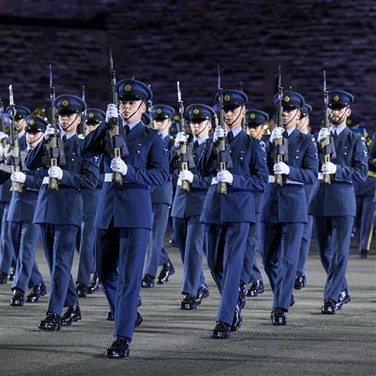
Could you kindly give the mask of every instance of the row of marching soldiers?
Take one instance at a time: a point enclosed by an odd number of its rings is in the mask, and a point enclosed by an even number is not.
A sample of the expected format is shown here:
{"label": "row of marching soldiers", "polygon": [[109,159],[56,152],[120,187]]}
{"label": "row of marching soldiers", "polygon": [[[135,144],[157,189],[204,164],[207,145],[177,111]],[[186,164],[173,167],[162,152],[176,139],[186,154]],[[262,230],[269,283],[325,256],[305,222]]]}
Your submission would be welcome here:
{"label": "row of marching soldiers", "polygon": [[[322,314],[333,314],[351,300],[346,277],[351,235],[356,207],[353,183],[367,180],[368,160],[367,148],[361,138],[346,127],[354,97],[348,92],[337,90],[328,91],[330,128],[322,128],[315,137],[299,128],[311,109],[298,92],[288,91],[274,97],[274,104],[282,109],[281,122],[266,140],[254,137],[251,131],[268,121],[267,113],[256,109],[246,110],[248,98],[243,91],[229,89],[215,97],[226,126],[215,125],[216,110],[204,104],[191,104],[185,112],[192,135],[180,131],[174,140],[168,135],[175,109],[166,105],[154,105],[150,111],[155,129],[146,125],[147,104],[152,100],[151,88],[144,83],[133,79],[124,79],[115,86],[120,104],[109,104],[106,112],[93,108],[86,109],[86,103],[75,95],[61,95],[56,100],[59,130],[21,106],[13,106],[13,120],[18,128],[23,168],[19,171],[1,169],[2,190],[18,184],[23,189],[12,192],[10,203],[3,206],[3,227],[9,227],[3,240],[1,265],[2,277],[10,270],[11,258],[6,256],[6,248],[11,247],[16,258],[12,305],[38,301],[47,291],[35,260],[36,243],[40,239],[47,261],[51,278],[46,316],[39,324],[40,330],[55,331],[82,319],[78,298],[95,291],[101,283],[110,308],[108,318],[114,320],[114,341],[104,354],[111,359],[128,356],[134,329],[143,321],[138,309],[141,303],[140,288],[166,283],[175,270],[163,245],[168,219],[171,215],[175,243],[180,252],[183,268],[181,309],[195,309],[209,293],[202,268],[204,256],[221,298],[211,338],[226,339],[241,326],[245,296],[261,293],[264,288],[256,260],[257,246],[273,292],[271,319],[273,325],[286,325],[287,312],[295,302],[293,291],[297,285],[304,286],[304,265],[307,257],[312,228],[323,266],[327,275],[321,310]],[[75,286],[71,270],[76,247],[88,257],[79,262],[83,277]],[[11,165],[15,155],[11,145],[1,142],[2,166]],[[83,138],[76,134],[84,112],[88,134]],[[321,155],[321,144],[331,145],[329,160]],[[46,147],[51,137],[57,137],[56,151]],[[374,141],[369,148],[373,159],[376,153]],[[57,189],[51,189],[51,180],[58,181]],[[25,298],[26,288],[32,288],[32,293]],[[156,279],[158,265],[162,265],[162,271]],[[90,285],[90,273],[95,273]],[[59,163],[50,163],[56,157]]]}

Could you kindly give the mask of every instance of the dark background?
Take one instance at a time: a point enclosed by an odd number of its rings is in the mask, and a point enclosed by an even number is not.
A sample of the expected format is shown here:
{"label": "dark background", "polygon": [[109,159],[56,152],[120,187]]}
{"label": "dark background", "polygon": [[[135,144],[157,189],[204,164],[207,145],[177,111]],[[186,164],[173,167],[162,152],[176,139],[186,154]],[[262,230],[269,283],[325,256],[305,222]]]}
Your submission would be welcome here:
{"label": "dark background", "polygon": [[311,124],[315,129],[321,124],[323,101],[323,69],[327,70],[327,88],[349,90],[355,97],[352,120],[371,130],[376,127],[373,123],[376,113],[376,69],[375,64],[376,4],[374,0],[263,1],[259,0],[203,1],[166,0],[162,1],[97,0],[33,1],[0,0],[0,96],[7,106],[9,84],[13,84],[15,103],[27,106],[33,111],[41,101],[48,109],[49,93],[49,64],[53,66],[56,95],[67,94],[81,95],[82,85],[86,85],[86,100],[89,106],[105,109],[110,97],[109,48],[113,50],[114,64],[118,81],[132,76],[151,85],[154,95],[153,102],[170,104],[177,109],[176,80],[180,81],[185,106],[197,102],[213,105],[217,86],[217,64],[221,67],[222,87],[227,88],[240,88],[241,83],[249,98],[249,106],[273,112],[272,98],[276,91],[278,65],[282,66],[282,83],[285,90],[292,88],[301,93],[312,106]]}

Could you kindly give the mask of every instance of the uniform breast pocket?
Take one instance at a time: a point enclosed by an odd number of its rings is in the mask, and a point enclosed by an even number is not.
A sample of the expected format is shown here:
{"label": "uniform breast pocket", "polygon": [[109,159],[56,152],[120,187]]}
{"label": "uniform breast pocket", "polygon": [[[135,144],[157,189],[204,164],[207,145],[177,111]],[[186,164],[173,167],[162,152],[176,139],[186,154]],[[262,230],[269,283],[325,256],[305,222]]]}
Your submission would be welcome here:
{"label": "uniform breast pocket", "polygon": [[145,151],[141,149],[137,149],[135,153],[132,156],[132,163],[133,167],[138,168],[145,168],[147,165],[147,158],[146,151]]}

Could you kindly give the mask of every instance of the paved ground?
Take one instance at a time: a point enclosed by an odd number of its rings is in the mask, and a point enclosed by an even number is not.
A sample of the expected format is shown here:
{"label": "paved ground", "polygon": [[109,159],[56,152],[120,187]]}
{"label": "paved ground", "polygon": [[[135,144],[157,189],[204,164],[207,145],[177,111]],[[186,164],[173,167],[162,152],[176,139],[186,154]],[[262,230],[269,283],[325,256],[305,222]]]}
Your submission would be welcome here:
{"label": "paved ground", "polygon": [[[51,333],[40,331],[37,327],[46,310],[47,296],[35,304],[27,304],[23,307],[12,307],[8,304],[11,298],[10,284],[0,286],[0,375],[140,375],[144,376],[231,375],[376,375],[375,315],[376,289],[376,247],[373,243],[373,250],[366,260],[358,258],[356,249],[352,247],[347,276],[353,300],[334,316],[320,314],[325,276],[314,247],[311,251],[307,265],[308,287],[295,292],[296,303],[288,314],[288,325],[284,327],[272,327],[269,319],[272,297],[268,282],[265,293],[255,298],[248,298],[243,314],[243,326],[226,341],[210,339],[210,334],[214,326],[219,299],[219,295],[207,270],[205,268],[210,295],[196,311],[180,311],[177,307],[181,298],[180,287],[182,272],[181,263],[176,248],[167,248],[177,271],[168,284],[150,289],[142,289],[143,306],[139,309],[145,320],[135,333],[129,358],[118,360],[111,360],[104,357],[105,350],[112,342],[112,323],[104,319],[108,307],[102,290],[79,301],[83,317],[82,321],[60,331]],[[42,251],[38,250],[37,258],[41,269],[47,280],[47,268]],[[75,275],[77,266],[75,262],[73,273]]]}

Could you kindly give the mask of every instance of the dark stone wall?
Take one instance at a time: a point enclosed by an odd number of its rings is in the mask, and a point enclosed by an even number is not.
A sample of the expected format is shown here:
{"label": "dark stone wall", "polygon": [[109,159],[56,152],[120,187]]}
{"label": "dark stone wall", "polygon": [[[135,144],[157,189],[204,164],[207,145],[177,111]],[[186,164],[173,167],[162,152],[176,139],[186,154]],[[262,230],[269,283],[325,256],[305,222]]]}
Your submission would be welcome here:
{"label": "dark stone wall", "polygon": [[326,69],[328,89],[344,89],[354,94],[353,116],[369,129],[375,128],[373,123],[376,113],[376,58],[375,54],[376,36],[376,4],[374,0],[321,0],[315,1],[301,0],[269,1],[254,0],[210,1],[156,0],[152,1],[106,0],[67,0],[63,2],[30,0],[0,0],[0,96],[7,105],[9,84],[13,84],[15,102],[34,109],[41,100],[48,108],[49,90],[49,64],[53,66],[56,95],[66,93],[81,95],[82,84],[86,85],[86,99],[89,106],[105,108],[110,96],[109,63],[108,52],[112,47],[117,80],[133,76],[151,85],[154,95],[154,103],[167,103],[177,108],[176,81],[180,81],[185,106],[195,102],[213,104],[217,85],[217,65],[221,67],[222,87],[241,88],[249,95],[249,105],[269,111],[273,111],[272,98],[276,91],[278,65],[282,66],[282,83],[284,88],[299,91],[313,107],[312,124],[316,129],[321,122],[323,98],[322,74]]}

